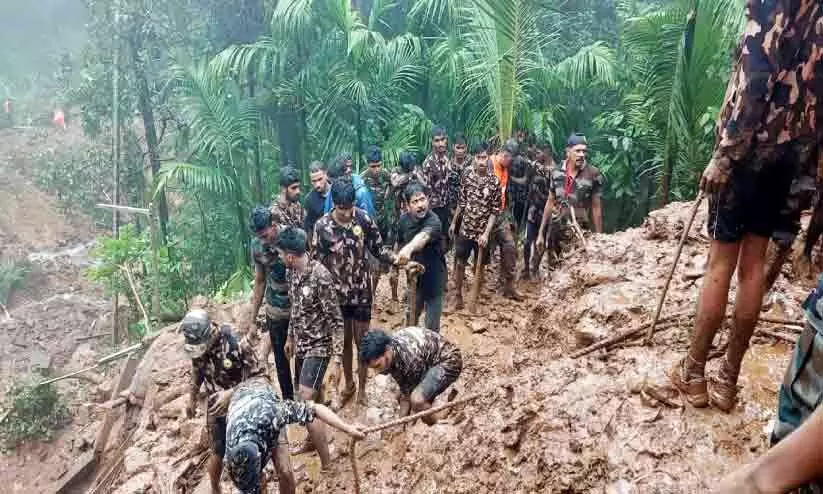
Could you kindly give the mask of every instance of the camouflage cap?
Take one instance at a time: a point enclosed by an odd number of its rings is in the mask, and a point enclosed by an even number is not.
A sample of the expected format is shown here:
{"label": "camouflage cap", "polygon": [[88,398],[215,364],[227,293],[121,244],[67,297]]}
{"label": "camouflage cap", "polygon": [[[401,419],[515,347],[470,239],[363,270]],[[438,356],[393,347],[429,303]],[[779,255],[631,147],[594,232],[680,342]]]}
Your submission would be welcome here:
{"label": "camouflage cap", "polygon": [[181,323],[181,327],[185,340],[185,344],[184,349],[191,358],[197,358],[203,355],[206,351],[211,328],[211,321],[206,311],[198,309],[188,312],[183,319]]}
{"label": "camouflage cap", "polygon": [[261,453],[260,448],[257,443],[251,440],[244,440],[237,445],[226,452],[225,462],[230,477],[236,488],[243,494],[260,494],[260,479],[264,464],[261,460]]}

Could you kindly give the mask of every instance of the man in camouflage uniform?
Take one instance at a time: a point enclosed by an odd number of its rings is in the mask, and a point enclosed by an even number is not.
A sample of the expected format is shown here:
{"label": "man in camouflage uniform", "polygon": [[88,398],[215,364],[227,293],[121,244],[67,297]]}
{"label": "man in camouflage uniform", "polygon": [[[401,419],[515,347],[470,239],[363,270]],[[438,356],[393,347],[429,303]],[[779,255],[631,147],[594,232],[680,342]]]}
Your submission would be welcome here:
{"label": "man in camouflage uniform", "polygon": [[220,407],[227,399],[232,389],[248,378],[262,374],[263,370],[251,343],[248,338],[239,339],[228,325],[219,326],[211,321],[207,313],[202,310],[195,310],[187,313],[180,325],[185,339],[185,350],[192,360],[192,378],[186,415],[193,418],[196,411],[197,398],[200,388],[204,383],[209,396],[208,401],[207,424],[211,434],[212,450],[208,465],[208,470],[213,492],[219,492],[219,479],[226,447],[226,416]]}
{"label": "man in camouflage uniform", "polygon": [[[458,205],[450,234],[455,239],[455,262],[454,266],[455,286],[454,310],[462,310],[464,303],[462,297],[466,263],[473,251],[480,262],[487,263],[489,257],[487,248],[497,219],[501,212],[502,192],[498,178],[489,171],[488,145],[480,142],[473,151],[474,166],[463,174]],[[455,226],[460,223],[460,230],[455,233]],[[485,251],[481,257],[480,250]]]}
{"label": "man in camouflage uniform", "polygon": [[[330,466],[325,429],[321,423],[325,423],[357,439],[363,439],[364,435],[359,429],[345,422],[325,406],[309,401],[282,400],[276,394],[265,377],[256,377],[244,382],[234,390],[227,405],[226,448],[226,464],[229,476],[237,489],[243,494],[261,494],[269,492],[264,473],[265,466],[271,458],[278,476],[278,492],[292,494],[296,492],[296,485],[290,461],[286,431],[289,424],[300,424],[306,426],[312,439],[325,454],[321,454],[321,467],[325,470]],[[213,489],[213,494],[221,492],[218,484],[217,489]]]}
{"label": "man in camouflage uniform", "polygon": [[513,139],[509,139],[504,144],[499,153],[491,157],[493,174],[499,179],[501,193],[501,213],[496,219],[495,225],[492,234],[491,242],[492,246],[490,251],[499,246],[501,253],[500,283],[503,296],[518,301],[523,300],[523,296],[515,289],[516,277],[517,253],[515,241],[515,234],[516,228],[513,215],[513,203],[510,191],[511,177],[510,171],[515,161],[523,159],[519,153],[519,144]]}
{"label": "man in camouflage uniform", "polygon": [[[713,238],[708,256],[709,262],[700,295],[688,353],[670,372],[671,381],[695,407],[704,407],[710,404],[723,411],[732,411],[737,401],[737,384],[740,367],[760,312],[763,295],[765,254],[769,238],[774,232],[794,178],[813,156],[813,150],[820,137],[819,106],[821,87],[817,77],[821,72],[820,3],[812,0],[777,0],[770,2],[749,2],[747,23],[740,45],[740,56],[731,76],[718,120],[716,149],[700,181],[700,188],[710,195],[709,231]],[[736,270],[738,279],[734,312],[734,328],[716,379],[709,390],[705,378],[705,364],[715,334],[724,319],[731,278]]]}
{"label": "man in camouflage uniform", "polygon": [[279,226],[272,221],[271,209],[263,206],[256,206],[250,214],[250,228],[255,235],[251,243],[251,252],[255,269],[254,287],[252,292],[251,311],[247,320],[247,333],[251,331],[265,296],[265,322],[264,329],[270,334],[267,342],[264,338],[264,365],[268,366],[268,351],[273,350],[278,380],[281,392],[286,399],[294,398],[289,362],[284,349],[288,330],[290,314],[286,273],[286,267],[275,248]]}
{"label": "man in camouflage uniform", "polygon": [[[428,189],[431,209],[439,218],[444,231],[448,231],[450,224],[449,195],[449,163],[447,155],[448,147],[448,137],[444,127],[436,126],[432,132],[432,150],[423,163],[416,171],[415,176],[419,182]],[[449,251],[451,239],[444,237],[445,250]]]}
{"label": "man in camouflage uniform", "polygon": [[[528,279],[539,274],[539,268],[543,254],[547,246],[545,241],[541,244],[535,244],[538,237],[543,214],[551,192],[552,174],[555,167],[552,148],[547,142],[543,141],[536,145],[534,152],[534,159],[528,201],[526,236],[524,244],[524,264],[520,279]],[[534,247],[534,257],[532,257]]]}
{"label": "man in camouflage uniform", "polygon": [[[393,212],[391,219],[392,241],[391,246],[396,249],[399,248],[396,244],[396,228],[400,217],[407,209],[407,200],[405,196],[405,189],[412,181],[416,182],[415,171],[418,162],[415,153],[404,151],[400,154],[398,167],[393,169],[390,176],[390,185],[389,196],[394,205]],[[397,292],[399,273],[399,267],[393,266],[390,271],[389,278],[393,302],[399,301]]]}
{"label": "man in camouflage uniform", "polygon": [[[391,336],[380,330],[374,330],[366,334],[361,345],[359,357],[361,362],[379,373],[391,375],[400,388],[399,404],[401,417],[413,412],[420,412],[430,408],[437,397],[459,378],[463,365],[461,352],[457,346],[448,341],[438,333],[420,327],[410,327],[398,331]],[[434,425],[437,417],[429,416],[421,419],[429,425]]]}
{"label": "man in camouflage uniform", "polygon": [[[366,212],[354,206],[355,194],[351,181],[338,180],[333,183],[330,193],[336,207],[315,224],[313,256],[329,270],[337,285],[339,302],[344,320],[344,338],[343,361],[346,387],[342,394],[340,406],[354,394],[355,388],[352,376],[352,338],[359,347],[361,337],[368,329],[371,318],[373,300],[372,283],[372,274],[369,263],[368,253],[384,263],[394,264],[395,257],[388,246],[384,246],[377,224]],[[358,373],[357,401],[361,404],[366,404],[365,384],[367,372],[365,367],[359,366]]]}
{"label": "man in camouflage uniform", "polygon": [[463,175],[467,168],[471,168],[473,161],[468,152],[466,139],[463,133],[458,132],[455,136],[452,146],[452,156],[449,162],[448,180],[449,186],[448,204],[450,213],[454,222],[454,213],[458,206],[460,185]]}
{"label": "man in camouflage uniform", "polygon": [[[286,355],[295,357],[295,385],[300,399],[322,401],[321,389],[326,371],[330,366],[333,388],[337,385],[343,353],[343,319],[338,300],[334,280],[328,270],[318,260],[310,260],[307,254],[306,235],[301,229],[290,227],[283,230],[279,235],[277,249],[290,271],[289,284],[289,295],[291,306],[291,314],[288,338],[286,344]],[[309,440],[297,451],[301,453],[313,450],[315,446]]]}

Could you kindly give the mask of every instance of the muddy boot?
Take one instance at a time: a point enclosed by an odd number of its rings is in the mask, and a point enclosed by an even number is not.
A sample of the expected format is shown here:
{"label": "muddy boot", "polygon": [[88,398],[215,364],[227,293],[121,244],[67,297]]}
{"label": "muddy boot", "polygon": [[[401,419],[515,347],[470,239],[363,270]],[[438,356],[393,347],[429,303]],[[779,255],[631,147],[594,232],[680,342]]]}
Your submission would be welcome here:
{"label": "muddy boot", "polygon": [[464,309],[464,302],[462,294],[465,277],[465,264],[459,262],[455,264],[454,272],[455,276],[455,285],[454,310],[458,311]]}
{"label": "muddy boot", "polygon": [[737,378],[739,374],[739,370],[735,372],[725,359],[721,365],[716,378],[712,380],[709,392],[709,400],[712,406],[725,413],[731,412],[735,407],[737,403]]}
{"label": "muddy boot", "polygon": [[670,370],[669,377],[672,383],[685,397],[688,402],[693,406],[697,408],[703,408],[708,406],[708,397],[706,380],[703,374],[699,369],[700,365],[688,355],[683,360],[679,362]]}
{"label": "muddy boot", "polygon": [[513,244],[507,245],[503,248],[500,275],[501,273],[502,293],[504,297],[517,301],[522,301],[524,297],[516,289],[514,285],[515,281],[516,265],[516,251]]}

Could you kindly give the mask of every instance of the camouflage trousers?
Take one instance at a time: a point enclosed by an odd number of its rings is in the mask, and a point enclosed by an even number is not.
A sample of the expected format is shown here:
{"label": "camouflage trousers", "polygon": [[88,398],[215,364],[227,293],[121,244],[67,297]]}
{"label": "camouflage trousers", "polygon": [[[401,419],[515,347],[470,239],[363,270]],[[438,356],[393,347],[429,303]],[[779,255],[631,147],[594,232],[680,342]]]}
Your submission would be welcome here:
{"label": "camouflage trousers", "polygon": [[[791,362],[788,368],[778,396],[778,410],[776,422],[770,439],[773,445],[784,439],[803,424],[814,412],[823,400],[823,335],[807,322],[804,329],[797,342]],[[823,494],[823,478],[816,482],[803,487],[794,492],[805,494]]]}

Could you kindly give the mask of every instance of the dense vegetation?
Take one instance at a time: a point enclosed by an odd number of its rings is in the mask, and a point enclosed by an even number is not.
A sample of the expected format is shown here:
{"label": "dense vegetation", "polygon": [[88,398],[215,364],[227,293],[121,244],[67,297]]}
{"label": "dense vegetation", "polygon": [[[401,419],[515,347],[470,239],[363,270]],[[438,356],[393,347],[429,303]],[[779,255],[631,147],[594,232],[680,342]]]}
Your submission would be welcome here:
{"label": "dense vegetation", "polygon": [[[559,154],[569,132],[584,132],[589,136],[593,162],[607,175],[606,224],[611,231],[639,223],[651,207],[694,196],[698,176],[712,151],[714,118],[721,102],[743,16],[742,0],[335,0],[241,0],[237,2],[174,0],[166,2],[84,0],[86,48],[73,57],[74,69],[68,83],[66,103],[79,110],[85,131],[102,143],[113,140],[115,80],[122,141],[121,202],[136,206],[152,203],[159,216],[159,239],[164,247],[158,269],[146,263],[145,220],[126,236],[139,251],[116,243],[102,244],[118,252],[100,255],[103,265],[125,252],[145,269],[138,271],[139,281],[149,279],[152,268],[167,273],[162,300],[171,309],[196,293],[232,293],[249,283],[246,218],[250,207],[275,195],[279,168],[290,161],[306,172],[310,160],[328,160],[342,151],[351,152],[360,167],[364,148],[373,143],[384,147],[385,166],[393,166],[401,149],[426,153],[433,124],[466,133],[472,141],[509,136],[519,127],[551,142]],[[121,269],[96,272],[115,290],[125,293]]]}

